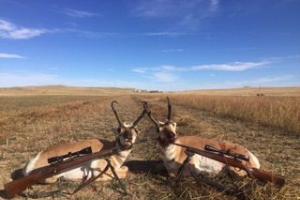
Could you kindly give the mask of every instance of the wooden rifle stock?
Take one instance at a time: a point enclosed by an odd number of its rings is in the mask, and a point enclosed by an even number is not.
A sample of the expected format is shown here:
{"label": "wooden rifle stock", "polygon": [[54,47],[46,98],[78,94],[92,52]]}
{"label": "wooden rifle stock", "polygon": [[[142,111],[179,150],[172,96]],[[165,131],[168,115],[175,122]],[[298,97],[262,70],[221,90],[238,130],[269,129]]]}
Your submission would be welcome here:
{"label": "wooden rifle stock", "polygon": [[208,151],[195,148],[180,144],[176,143],[172,143],[175,145],[186,148],[188,152],[194,153],[223,163],[227,165],[241,169],[247,172],[248,176],[253,177],[263,182],[271,182],[276,185],[276,186],[281,187],[285,184],[285,180],[283,177],[276,175],[271,172],[267,172],[256,168],[249,168],[244,165],[240,160],[229,157],[228,156],[215,153]]}
{"label": "wooden rifle stock", "polygon": [[252,169],[248,169],[248,175],[249,173],[251,177],[252,176],[263,182],[267,182],[267,181],[271,182],[276,185],[276,186],[281,187],[285,184],[285,179],[282,177],[278,175],[276,175],[271,172],[269,172],[254,168],[250,168]]}
{"label": "wooden rifle stock", "polygon": [[43,180],[50,177],[48,173],[44,173],[42,170],[40,173],[35,173],[10,182],[4,185],[4,190],[6,199],[7,198],[12,198],[17,194],[19,194],[27,188],[35,184],[39,183],[39,181]]}
{"label": "wooden rifle stock", "polygon": [[22,192],[27,188],[35,184],[39,183],[47,178],[51,177],[58,174],[77,168],[90,161],[96,159],[100,159],[104,157],[108,157],[117,153],[120,151],[125,150],[123,149],[111,148],[113,149],[104,150],[91,154],[86,155],[81,157],[76,157],[76,158],[64,161],[51,165],[39,168],[32,171],[31,171],[29,175],[23,177],[16,180],[10,182],[4,185],[4,190],[6,198],[12,198],[16,195],[21,193]]}

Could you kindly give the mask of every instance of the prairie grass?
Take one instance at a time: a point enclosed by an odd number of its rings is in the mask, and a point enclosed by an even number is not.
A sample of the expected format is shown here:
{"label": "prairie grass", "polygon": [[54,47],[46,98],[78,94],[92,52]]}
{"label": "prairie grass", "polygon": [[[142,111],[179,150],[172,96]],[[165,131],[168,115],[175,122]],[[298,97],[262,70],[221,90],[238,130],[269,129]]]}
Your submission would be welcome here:
{"label": "prairie grass", "polygon": [[258,123],[260,124],[277,128],[281,128],[287,131],[300,134],[300,97],[274,96],[265,96],[261,97],[251,96],[212,96],[193,94],[178,94],[171,96],[172,100],[175,104],[188,106],[197,109],[206,111],[219,116],[225,117]]}
{"label": "prairie grass", "polygon": [[[179,199],[185,200],[198,199],[218,199],[222,200],[241,199],[237,196],[229,194],[205,183],[205,179],[223,185],[225,189],[238,187],[248,200],[274,200],[297,199],[300,195],[299,191],[300,183],[299,162],[300,134],[284,134],[287,130],[300,133],[296,123],[299,118],[299,97],[288,97],[220,96],[202,96],[197,93],[191,94],[169,94],[173,105],[173,120],[177,122],[179,135],[196,135],[202,137],[223,139],[238,143],[250,149],[259,159],[264,170],[271,171],[284,176],[287,182],[285,186],[279,191],[270,184],[262,185],[249,178],[233,180],[223,175],[212,178],[204,177],[197,183],[192,179],[183,180],[176,186],[164,175],[153,173],[153,169],[162,168],[154,162],[159,158],[159,150],[156,143],[157,134],[150,120],[145,117],[138,126],[140,131],[137,143],[128,159],[128,166],[139,164],[148,169],[143,171],[135,171],[132,167],[128,179],[124,180],[130,195],[124,196],[118,192],[119,188],[115,181],[93,184],[97,190],[87,187],[73,196],[56,195],[54,199],[164,199],[168,200]],[[90,95],[85,96],[67,95],[35,95],[0,97],[0,191],[4,184],[11,180],[10,176],[14,170],[22,168],[26,163],[30,159],[40,151],[48,147],[59,143],[76,141],[92,138],[100,138],[110,140],[115,138],[113,130],[118,126],[110,107],[110,102],[116,99],[120,103],[117,108],[123,121],[133,121],[142,110],[141,99],[149,102],[154,115],[161,120],[165,119],[167,109],[165,95],[160,94],[146,95],[120,93],[96,96],[92,95],[93,91]],[[38,185],[33,187],[32,193],[37,194],[47,191],[51,191],[57,188],[57,184],[52,185]],[[63,190],[71,192],[79,183],[63,183]],[[138,143],[145,138],[147,142]],[[259,125],[264,124],[274,128]],[[269,115],[271,108],[273,115]]]}

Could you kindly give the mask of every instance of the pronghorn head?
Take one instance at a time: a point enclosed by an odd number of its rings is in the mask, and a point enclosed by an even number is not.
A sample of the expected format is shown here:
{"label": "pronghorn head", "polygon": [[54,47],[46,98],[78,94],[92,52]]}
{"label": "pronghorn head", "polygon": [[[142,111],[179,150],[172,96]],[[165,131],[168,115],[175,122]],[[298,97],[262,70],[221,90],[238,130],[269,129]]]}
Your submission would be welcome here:
{"label": "pronghorn head", "polygon": [[164,122],[156,120],[152,115],[151,110],[149,109],[147,104],[144,104],[144,110],[147,110],[148,115],[151,120],[155,125],[159,134],[158,141],[159,139],[160,144],[164,146],[175,141],[176,137],[176,126],[177,126],[176,122],[175,122],[171,120],[172,108],[169,98],[170,97],[167,97],[168,107],[168,111],[167,118]]}
{"label": "pronghorn head", "polygon": [[111,107],[113,111],[118,122],[119,128],[118,126],[117,131],[116,140],[122,147],[129,148],[135,143],[138,133],[137,125],[146,113],[146,110],[143,110],[143,111],[137,118],[133,123],[123,122],[121,120],[115,108],[115,104],[119,104],[118,103],[117,101],[112,101],[111,103]]}

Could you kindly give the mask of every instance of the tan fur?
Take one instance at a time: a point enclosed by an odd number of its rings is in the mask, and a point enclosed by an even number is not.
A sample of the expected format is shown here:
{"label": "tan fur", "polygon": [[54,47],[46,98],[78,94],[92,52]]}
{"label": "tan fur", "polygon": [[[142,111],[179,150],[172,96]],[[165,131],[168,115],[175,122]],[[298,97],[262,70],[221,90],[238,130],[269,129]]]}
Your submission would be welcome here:
{"label": "tan fur", "polygon": [[[152,115],[151,111],[147,105],[146,108],[148,115],[151,120],[156,126],[159,135],[158,140],[161,151],[161,156],[168,171],[170,176],[175,176],[187,157],[185,148],[175,145],[174,142],[180,144],[202,150],[205,150],[205,145],[209,145],[219,150],[228,151],[239,154],[243,155],[249,159],[249,161],[241,161],[246,166],[252,168],[261,168],[258,160],[249,150],[244,147],[240,145],[231,143],[226,141],[221,141],[212,139],[208,139],[197,136],[186,136],[178,137],[176,131],[177,123],[171,120],[172,108],[169,98],[167,98],[168,104],[168,109],[167,120],[163,122],[156,120]],[[190,159],[188,165],[184,168],[183,175],[185,176],[189,176],[196,173],[204,172],[215,175],[221,172],[226,165],[225,164],[209,158],[202,156],[198,154],[193,154]],[[240,176],[246,175],[245,171],[231,167],[227,168],[234,172]]]}
{"label": "tan fur", "polygon": [[35,168],[38,168],[49,165],[48,162],[48,158],[60,156],[64,155],[70,152],[74,152],[79,151],[84,148],[90,147],[92,148],[92,152],[96,152],[107,148],[112,146],[114,145],[109,145],[108,141],[106,142],[106,146],[104,146],[104,143],[97,139],[88,139],[90,140],[86,140],[73,143],[65,143],[56,145],[49,148],[41,152],[40,156],[38,160],[35,165]]}
{"label": "tan fur", "polygon": [[[76,152],[88,147],[92,147],[92,152],[99,152],[110,149],[114,148],[114,147],[120,150],[118,153],[106,158],[96,159],[90,161],[85,163],[79,167],[66,171],[60,174],[54,176],[45,180],[46,183],[50,183],[54,182],[58,180],[58,178],[63,177],[64,179],[73,181],[87,179],[97,176],[107,167],[109,162],[120,179],[121,178],[125,178],[128,173],[128,167],[122,166],[125,161],[130,153],[132,149],[126,150],[121,149],[127,149],[132,147],[136,140],[138,133],[136,126],[146,113],[144,110],[133,123],[122,122],[114,106],[119,103],[116,101],[111,101],[111,107],[119,124],[117,131],[116,140],[113,142],[105,140],[95,139],[91,139],[77,142],[73,143],[68,143],[56,145],[38,153],[35,157],[28,162],[24,169],[24,175],[28,175],[32,170],[43,167],[49,165],[48,160],[50,158],[64,155]],[[97,179],[97,181],[105,180],[109,180],[113,178],[111,168],[107,172]]]}
{"label": "tan fur", "polygon": [[[192,147],[204,150],[204,149],[206,145],[210,145],[218,149],[228,151],[226,150],[230,150],[230,152],[235,153],[241,154],[249,158],[249,162],[245,161],[242,161],[245,166],[249,167],[260,168],[260,165],[254,160],[256,159],[252,153],[247,149],[244,147],[240,145],[231,143],[232,142],[216,140],[212,139],[208,139],[195,136],[183,136],[185,137],[180,137],[175,141],[177,141],[182,144],[191,146]],[[231,167],[232,170],[240,176],[242,176],[246,175],[246,172],[242,170],[234,168]],[[182,151],[181,150],[181,155],[183,155]]]}
{"label": "tan fur", "polygon": [[[110,149],[116,145],[116,143],[111,141],[95,139],[91,139],[72,143],[68,143],[56,145],[49,148],[39,153],[36,158],[32,159],[29,163],[35,160],[35,162],[26,166],[24,170],[25,175],[31,171],[35,169],[49,165],[48,159],[52,157],[61,156],[69,153],[70,152],[75,152],[87,147],[91,147],[93,152],[97,152],[103,150]],[[120,154],[114,155],[109,158],[113,167],[114,167],[116,172],[120,178],[125,178],[128,173],[128,167],[122,166],[127,157],[131,150],[126,150],[128,151],[124,151]],[[87,168],[92,169],[93,175],[96,175],[106,167],[107,163],[104,159],[98,159],[88,163],[82,166],[82,169]],[[78,174],[79,168],[72,170],[65,173],[54,176],[43,181],[45,183],[53,183],[57,181],[59,177],[72,177],[72,173],[74,174],[74,178],[69,178],[69,180],[78,181],[82,180],[82,176],[77,175],[80,177],[76,178],[76,173]],[[113,175],[110,169],[104,175],[96,181],[104,181],[111,180]],[[126,156],[123,156],[124,152]]]}
{"label": "tan fur", "polygon": [[[176,130],[176,123],[172,121],[166,122],[160,122],[159,134],[161,150],[162,154],[162,158],[170,176],[176,176],[177,172],[179,168],[187,157],[185,150],[187,149],[172,144],[169,137],[172,136],[175,138],[175,142],[181,144],[192,147],[198,149],[204,150],[206,145],[211,145],[217,149],[226,151],[230,150],[230,152],[235,153],[241,154],[249,158],[249,161],[242,161],[245,166],[253,168],[261,168],[258,159],[247,149],[243,146],[226,141],[222,141],[214,139],[208,139],[197,136],[185,136],[177,137]],[[191,174],[199,174],[200,172],[204,172],[215,175],[222,171],[222,170],[226,165],[222,163],[205,157],[197,154],[196,154],[191,157],[190,162],[183,172],[183,176],[191,176]],[[240,176],[245,176],[247,173],[244,171],[237,168],[229,167],[229,169],[235,173]]]}

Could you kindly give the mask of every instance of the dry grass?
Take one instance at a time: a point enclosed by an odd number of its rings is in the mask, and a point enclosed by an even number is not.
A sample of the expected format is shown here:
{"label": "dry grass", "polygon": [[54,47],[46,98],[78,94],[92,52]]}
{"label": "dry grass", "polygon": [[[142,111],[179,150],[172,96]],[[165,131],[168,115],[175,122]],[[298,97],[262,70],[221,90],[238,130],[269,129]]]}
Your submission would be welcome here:
{"label": "dry grass", "polygon": [[60,95],[67,96],[65,95],[76,96],[102,96],[113,95],[128,94],[133,93],[133,89],[112,88],[90,87],[78,87],[56,86],[44,86],[42,87],[24,87],[4,88],[0,88],[0,96],[35,96]]}
{"label": "dry grass", "polygon": [[[299,199],[300,175],[299,167],[300,159],[300,141],[299,134],[285,134],[284,129],[275,128],[270,124],[271,128],[260,125],[260,121],[247,118],[234,119],[228,114],[220,117],[220,113],[204,111],[199,104],[214,105],[218,107],[218,103],[222,105],[219,109],[226,105],[222,100],[226,99],[230,105],[239,100],[234,97],[201,97],[197,95],[181,95],[171,96],[174,106],[174,120],[178,122],[178,132],[182,135],[198,135],[203,137],[224,139],[244,145],[257,155],[261,162],[263,169],[276,172],[286,177],[288,183],[280,191],[269,184],[263,186],[248,178],[242,179],[232,179],[225,175],[212,178],[203,177],[197,182],[192,179],[184,180],[175,186],[164,175],[158,174],[156,169],[162,168],[158,163],[149,161],[158,159],[158,151],[155,140],[156,134],[152,123],[145,118],[139,125],[140,133],[138,140],[129,159],[128,165],[132,170],[130,176],[124,181],[127,186],[130,195],[124,196],[120,193],[116,182],[96,183],[97,191],[88,187],[71,197],[60,194],[54,197],[58,199],[188,199],[241,199],[239,195],[224,192],[223,189],[238,188],[249,199],[260,199],[264,200],[275,199]],[[123,93],[113,95],[112,93],[107,95],[95,96],[32,96],[0,97],[0,190],[5,182],[10,181],[10,176],[13,171],[24,166],[26,162],[38,152],[52,145],[63,142],[75,141],[90,138],[104,138],[114,140],[114,135],[112,130],[117,124],[109,105],[112,99],[119,100],[121,116],[124,120],[131,121],[141,112],[140,100],[148,100],[151,104],[154,114],[161,120],[165,118],[166,107],[165,96],[160,94],[150,95],[127,95]],[[264,110],[269,104],[264,102],[272,101],[275,109],[288,99],[292,106],[299,105],[298,99],[274,97],[271,101],[268,96],[259,99],[262,103],[257,107]],[[56,189],[58,184],[47,186],[36,186],[32,189],[38,193]],[[79,183],[62,183],[63,191],[72,191]],[[251,106],[246,107],[240,102],[238,107],[243,113],[249,109],[254,112]],[[258,98],[254,97],[243,97],[242,102],[253,102]],[[150,139],[145,143],[138,143],[144,138]],[[282,128],[290,129],[289,124]],[[253,119],[259,115],[252,114]],[[214,182],[214,187],[208,184]],[[282,116],[286,117],[282,109]],[[137,170],[138,166],[144,170]],[[224,188],[219,188],[216,183]],[[209,109],[214,109],[213,105]]]}
{"label": "dry grass", "polygon": [[225,89],[205,90],[200,90],[184,92],[184,94],[197,94],[201,95],[218,96],[257,96],[257,94],[262,94],[266,96],[300,96],[300,87],[282,87],[280,88],[245,88],[229,89]]}
{"label": "dry grass", "polygon": [[213,114],[224,117],[230,117],[230,118],[253,122],[273,127],[281,128],[287,131],[295,133],[300,134],[300,97],[292,97],[282,96],[278,97],[272,96],[273,97],[265,96],[261,97],[251,96],[210,96],[194,94],[190,94],[188,95],[184,94],[178,95],[172,95],[172,101],[180,105],[186,105],[198,109],[213,113]]}

